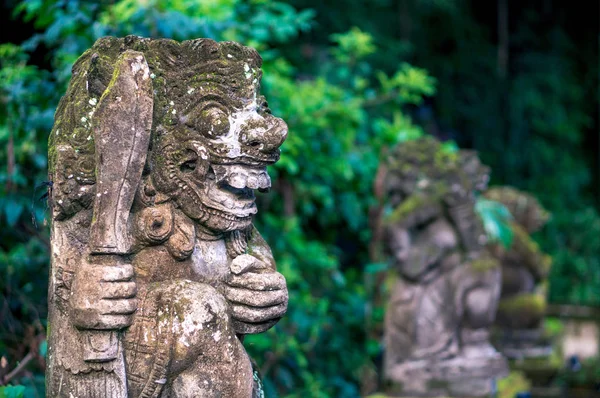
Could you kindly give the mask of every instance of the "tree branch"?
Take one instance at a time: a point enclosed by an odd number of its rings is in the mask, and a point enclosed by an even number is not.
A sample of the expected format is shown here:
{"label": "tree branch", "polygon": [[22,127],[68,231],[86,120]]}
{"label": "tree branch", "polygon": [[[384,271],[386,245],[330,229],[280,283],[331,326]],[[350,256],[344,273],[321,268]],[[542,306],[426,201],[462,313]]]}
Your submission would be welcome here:
{"label": "tree branch", "polygon": [[20,362],[15,369],[14,369],[3,378],[1,383],[0,384],[0,385],[4,385],[8,384],[8,382],[19,374],[34,358],[34,354],[30,351]]}

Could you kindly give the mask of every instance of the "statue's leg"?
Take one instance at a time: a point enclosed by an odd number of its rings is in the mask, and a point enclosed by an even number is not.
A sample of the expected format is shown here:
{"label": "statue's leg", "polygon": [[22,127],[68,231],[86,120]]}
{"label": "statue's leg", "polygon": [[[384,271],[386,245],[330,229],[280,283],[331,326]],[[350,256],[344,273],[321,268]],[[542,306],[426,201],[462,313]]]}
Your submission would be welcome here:
{"label": "statue's leg", "polygon": [[390,298],[386,306],[384,330],[384,344],[385,348],[384,357],[384,366],[386,370],[390,369],[399,364],[411,358],[412,351],[414,348],[414,338],[415,322],[414,309],[415,295],[418,289],[402,280],[401,278],[397,278],[392,288]]}
{"label": "statue's leg", "polygon": [[456,278],[459,282],[458,297],[462,302],[459,306],[463,308],[461,339],[466,348],[472,347],[477,355],[495,355],[495,351],[489,343],[489,330],[494,320],[500,296],[501,278],[501,272],[499,267],[491,267],[486,269],[468,264],[462,268]]}
{"label": "statue's leg", "polygon": [[465,298],[465,313],[466,325],[467,325],[474,329],[489,327],[493,321],[494,317],[494,313],[497,306],[498,298],[497,298],[493,287],[487,286],[476,286],[468,291]]}
{"label": "statue's leg", "polygon": [[227,304],[222,295],[209,285],[185,280],[175,280],[151,285],[142,295],[139,309],[133,324],[126,333],[126,359],[130,397],[168,397],[172,398],[213,397],[251,397],[254,385],[252,368],[249,358],[231,326]]}
{"label": "statue's leg", "polygon": [[458,350],[456,331],[458,317],[454,303],[454,291],[447,274],[441,274],[433,281],[429,283],[415,284],[399,279],[395,286],[386,313],[385,343],[386,347],[386,366],[389,367],[396,363],[400,363],[410,360],[418,360],[432,358],[448,358],[456,354]]}

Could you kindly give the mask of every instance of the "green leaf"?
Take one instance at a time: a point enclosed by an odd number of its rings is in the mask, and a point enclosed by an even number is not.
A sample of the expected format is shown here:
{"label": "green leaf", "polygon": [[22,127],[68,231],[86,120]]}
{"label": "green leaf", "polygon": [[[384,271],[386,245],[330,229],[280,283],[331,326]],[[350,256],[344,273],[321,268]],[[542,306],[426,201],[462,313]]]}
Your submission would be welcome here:
{"label": "green leaf", "polygon": [[8,226],[12,227],[16,224],[24,209],[23,204],[12,199],[8,199],[4,204],[4,210]]}
{"label": "green leaf", "polygon": [[0,387],[0,398],[23,398],[25,390],[25,386],[19,385],[15,386],[8,386]]}
{"label": "green leaf", "polygon": [[386,263],[370,263],[372,264],[368,264],[365,266],[365,270],[364,272],[368,274],[375,274],[389,269],[389,265]]}
{"label": "green leaf", "polygon": [[377,49],[372,36],[368,33],[363,31],[357,27],[352,27],[349,32],[331,35],[331,38],[338,46],[333,52],[336,57],[340,62],[345,63],[354,60],[360,59],[374,53]]}
{"label": "green leaf", "polygon": [[496,201],[485,199],[479,197],[475,206],[475,210],[481,219],[487,236],[490,242],[500,242],[505,248],[509,248],[512,244],[513,236],[513,231],[510,223],[513,218],[508,209],[502,204]]}
{"label": "green leaf", "polygon": [[45,340],[40,344],[39,348],[39,352],[40,356],[44,357],[45,358],[47,354],[48,347],[47,342],[47,340]]}

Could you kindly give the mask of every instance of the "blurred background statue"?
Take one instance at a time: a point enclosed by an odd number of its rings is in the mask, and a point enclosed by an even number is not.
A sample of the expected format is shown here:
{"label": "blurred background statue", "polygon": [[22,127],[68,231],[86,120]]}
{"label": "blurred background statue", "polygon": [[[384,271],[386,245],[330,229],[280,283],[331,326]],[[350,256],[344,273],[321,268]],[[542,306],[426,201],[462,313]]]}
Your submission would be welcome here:
{"label": "blurred background statue", "polygon": [[395,276],[386,312],[384,331],[384,375],[387,393],[412,396],[486,396],[492,391],[494,379],[507,373],[506,361],[489,343],[489,329],[494,320],[500,294],[501,276],[499,263],[486,251],[486,236],[474,209],[476,193],[486,189],[489,176],[489,168],[481,164],[475,152],[451,150],[433,138],[427,137],[403,143],[393,148],[385,160],[387,205],[383,212],[384,246],[391,259]]}
{"label": "blurred background statue", "polygon": [[483,195],[488,199],[502,203],[512,213],[513,219],[510,225],[513,233],[512,243],[508,249],[499,244],[489,245],[492,252],[502,265],[502,291],[496,321],[498,332],[497,347],[509,358],[543,357],[551,354],[551,342],[544,339],[543,322],[546,308],[547,280],[551,264],[551,258],[540,250],[539,245],[529,236],[546,224],[550,216],[534,196],[510,187],[492,187]]}

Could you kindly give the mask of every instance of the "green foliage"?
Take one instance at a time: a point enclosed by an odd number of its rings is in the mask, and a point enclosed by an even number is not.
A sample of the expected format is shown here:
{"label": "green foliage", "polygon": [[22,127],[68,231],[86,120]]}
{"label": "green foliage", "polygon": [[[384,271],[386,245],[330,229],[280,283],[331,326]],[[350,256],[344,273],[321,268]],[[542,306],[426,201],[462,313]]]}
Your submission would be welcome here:
{"label": "green foliage", "polygon": [[[48,236],[44,226],[44,204],[36,199],[44,193],[43,189],[35,193],[35,186],[46,179],[46,136],[52,123],[52,88],[49,73],[28,64],[28,55],[21,47],[8,43],[0,44],[0,148],[0,162],[3,166],[0,170],[0,257],[0,351],[10,370],[33,348],[44,333],[45,323],[48,256]],[[0,387],[0,396],[14,397],[19,396],[31,397],[36,388],[30,379],[26,386]]]}
{"label": "green foliage", "polygon": [[363,58],[376,52],[376,47],[373,41],[373,37],[369,34],[362,31],[356,27],[353,27],[349,32],[341,34],[334,34],[330,37],[338,46],[332,51],[338,61],[344,63],[351,63],[355,62],[355,58]]}
{"label": "green foliage", "polygon": [[573,370],[566,368],[567,369],[562,369],[557,378],[558,382],[569,387],[586,387],[593,391],[593,389],[597,389],[597,384],[600,379],[600,358],[586,358],[581,361],[581,367],[577,369]]}
{"label": "green foliage", "polygon": [[403,102],[417,105],[422,103],[424,96],[430,96],[434,94],[435,90],[435,81],[424,69],[416,68],[406,63],[402,63],[398,71],[393,76],[389,77],[384,72],[380,72],[376,75],[383,90],[390,93],[396,92],[397,98]]}
{"label": "green foliage", "polygon": [[554,338],[559,336],[563,333],[564,329],[564,324],[559,318],[549,317],[545,317],[543,323],[544,335],[550,338]]}
{"label": "green foliage", "polygon": [[511,246],[513,238],[513,231],[511,225],[512,217],[508,209],[502,204],[496,201],[486,199],[479,197],[475,206],[475,210],[481,219],[489,241],[492,242],[500,242],[506,249]]}
{"label": "green foliage", "polygon": [[550,248],[549,253],[553,254],[553,263],[550,272],[551,289],[549,298],[551,302],[596,304],[600,302],[600,217],[595,209],[589,207],[571,212],[562,212],[553,215],[553,219],[544,230],[544,245]]}
{"label": "green foliage", "polygon": [[[437,80],[439,89],[434,99],[416,111],[417,118],[427,131],[440,137],[455,139],[459,146],[476,149],[484,163],[492,167],[492,184],[514,186],[533,194],[554,217],[536,237],[543,251],[554,257],[554,267],[550,279],[550,297],[552,301],[599,305],[600,299],[594,292],[600,292],[597,260],[600,256],[597,240],[588,233],[598,223],[599,184],[600,172],[590,173],[597,166],[597,123],[591,116],[597,113],[598,62],[596,42],[584,38],[597,36],[596,15],[581,7],[572,7],[565,0],[548,3],[542,9],[535,1],[525,0],[517,4],[508,3],[508,41],[503,49],[495,6],[487,7],[482,3],[463,0],[405,0],[401,2],[382,0],[367,3],[357,0],[347,0],[344,13],[336,3],[293,0],[296,5],[310,4],[317,10],[315,40],[320,41],[343,26],[354,26],[371,34],[381,50],[370,56],[371,66],[393,75],[400,61],[407,61],[425,68]],[[506,64],[500,56],[505,48],[508,55]],[[568,21],[581,21],[575,25]]]}

